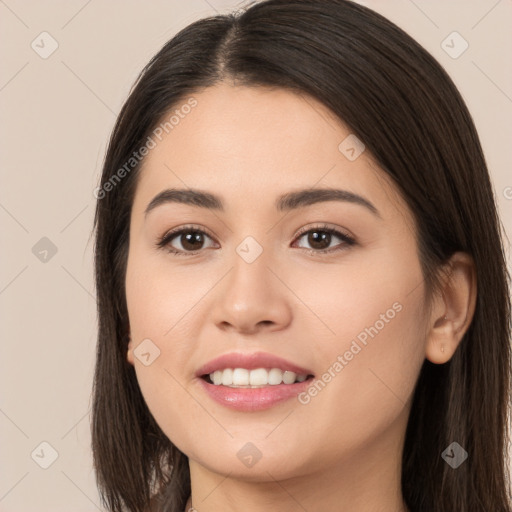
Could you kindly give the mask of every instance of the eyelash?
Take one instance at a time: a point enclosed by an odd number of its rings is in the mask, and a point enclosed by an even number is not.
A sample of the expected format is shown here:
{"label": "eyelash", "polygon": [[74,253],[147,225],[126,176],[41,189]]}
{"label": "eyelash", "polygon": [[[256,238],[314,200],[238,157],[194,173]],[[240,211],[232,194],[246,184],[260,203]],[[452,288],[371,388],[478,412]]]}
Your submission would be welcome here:
{"label": "eyelash", "polygon": [[[329,253],[335,253],[355,244],[355,239],[346,234],[325,224],[321,224],[300,231],[294,239],[300,239],[303,235],[313,231],[324,232],[334,235],[343,241],[339,248],[321,249],[305,249],[308,254],[315,255]],[[170,246],[170,242],[179,235],[186,233],[199,233],[204,234],[211,238],[214,238],[205,229],[193,225],[189,225],[167,233],[157,241],[156,246],[162,249],[167,248],[168,252],[178,256],[192,256],[197,254],[201,250],[195,252],[178,250]]]}

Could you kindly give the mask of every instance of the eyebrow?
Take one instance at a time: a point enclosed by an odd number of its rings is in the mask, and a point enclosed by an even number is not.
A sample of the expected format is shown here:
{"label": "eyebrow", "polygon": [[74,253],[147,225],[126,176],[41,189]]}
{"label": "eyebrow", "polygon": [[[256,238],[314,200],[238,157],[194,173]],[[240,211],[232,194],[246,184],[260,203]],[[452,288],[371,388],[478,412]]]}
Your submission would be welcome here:
{"label": "eyebrow", "polygon": [[[330,201],[337,201],[346,202],[362,206],[369,210],[371,213],[380,218],[380,214],[376,207],[367,199],[359,195],[349,191],[339,189],[325,188],[323,189],[306,189],[285,193],[277,198],[275,204],[276,209],[280,212],[284,212],[301,208],[318,203]],[[211,193],[195,189],[179,189],[174,188],[163,190],[154,197],[145,209],[144,215],[146,216],[153,210],[161,205],[169,203],[179,203],[222,212],[224,211],[224,204],[221,198]]]}

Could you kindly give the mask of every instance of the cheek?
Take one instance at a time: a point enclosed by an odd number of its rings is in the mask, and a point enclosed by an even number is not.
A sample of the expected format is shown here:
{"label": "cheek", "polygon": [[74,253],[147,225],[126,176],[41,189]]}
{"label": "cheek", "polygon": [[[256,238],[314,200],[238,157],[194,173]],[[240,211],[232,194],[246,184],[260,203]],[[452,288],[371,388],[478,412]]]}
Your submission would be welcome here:
{"label": "cheek", "polygon": [[204,276],[184,270],[176,272],[176,266],[171,268],[162,257],[156,258],[151,254],[135,247],[130,254],[127,265],[126,282],[126,296],[131,335],[133,342],[135,369],[138,383],[147,405],[156,421],[168,437],[181,449],[186,449],[180,441],[189,437],[191,423],[205,425],[209,418],[199,404],[193,400],[187,388],[192,378],[192,370],[190,360],[194,350],[193,340],[198,339],[200,326],[196,309],[202,298],[212,286],[212,276]]}
{"label": "cheek", "polygon": [[165,255],[152,253],[148,250],[135,248],[128,259],[126,279],[126,298],[132,338],[136,342],[148,337],[158,344],[164,359],[170,359],[163,352],[171,347],[174,364],[178,365],[187,355],[187,351],[192,349],[193,334],[200,328],[196,312],[203,297],[212,286],[212,277],[204,272],[191,271],[187,266],[180,268],[170,264]]}
{"label": "cheek", "polygon": [[142,250],[135,248],[130,250],[127,267],[126,280],[126,297],[131,330],[148,337],[150,334],[160,336],[172,327],[171,323],[174,316],[174,310],[182,301],[170,301],[171,297],[179,297],[181,292],[178,283],[173,283],[173,288],[170,288],[162,268],[154,259],[150,257]]}
{"label": "cheek", "polygon": [[[392,246],[384,247],[380,250],[352,253],[338,265],[319,265],[312,271],[299,271],[292,269],[285,279],[296,296],[300,298],[302,305],[297,305],[294,321],[299,325],[298,332],[310,333],[310,338],[302,341],[313,344],[320,363],[325,364],[334,361],[338,355],[353,350],[346,355],[350,360],[370,358],[374,354],[383,360],[391,361],[394,353],[400,362],[401,354],[405,359],[423,348],[422,343],[425,311],[423,301],[424,286],[420,264],[415,255],[415,248],[411,242],[409,249],[398,251]],[[357,351],[359,356],[351,358]],[[358,353],[357,344],[362,348]]]}
{"label": "cheek", "polygon": [[309,297],[316,302],[313,310],[322,312],[322,320],[336,334],[325,335],[321,343],[316,344],[317,353],[324,371],[317,377],[317,384],[311,386],[302,401],[305,408],[310,408],[309,414],[325,425],[337,425],[331,432],[332,438],[327,444],[332,448],[341,445],[335,439],[341,431],[355,445],[360,445],[377,436],[393,423],[407,409],[424,357],[424,336],[423,332],[424,310],[422,276],[418,261],[397,256],[381,257],[372,265],[364,264],[359,269],[354,265],[345,273],[338,268],[329,283],[325,280],[324,293]]}
{"label": "cheek", "polygon": [[[421,308],[408,302],[388,323],[371,321],[354,336],[349,335],[339,341],[337,349],[330,351],[324,373],[318,376],[319,383],[308,388],[309,393],[303,398],[304,408],[311,408],[307,416],[315,418],[320,424],[334,426],[324,437],[325,444],[319,443],[318,449],[321,453],[324,446],[329,446],[332,453],[325,451],[324,456],[335,460],[343,454],[348,447],[364,447],[383,435],[400,417],[405,421],[418,375],[424,360],[423,344],[416,327]],[[338,441],[341,432],[346,442]]]}

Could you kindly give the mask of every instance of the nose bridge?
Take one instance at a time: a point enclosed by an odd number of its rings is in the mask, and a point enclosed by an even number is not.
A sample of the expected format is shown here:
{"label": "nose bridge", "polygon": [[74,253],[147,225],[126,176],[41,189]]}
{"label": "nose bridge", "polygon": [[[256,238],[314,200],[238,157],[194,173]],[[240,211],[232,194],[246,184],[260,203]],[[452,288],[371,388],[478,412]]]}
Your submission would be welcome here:
{"label": "nose bridge", "polygon": [[274,284],[269,282],[273,277],[268,268],[271,258],[270,250],[268,247],[264,248],[253,236],[247,236],[242,241],[235,249],[235,254],[232,260],[232,269],[226,296],[230,296],[234,303],[239,302],[239,308],[243,308],[244,303],[254,311],[261,305],[268,300],[275,289]]}
{"label": "nose bridge", "polygon": [[230,324],[236,329],[252,331],[259,325],[271,323],[281,327],[289,322],[291,314],[290,306],[285,288],[270,270],[273,266],[272,251],[269,247],[265,248],[253,236],[246,236],[236,248],[231,263],[231,269],[224,284],[216,299],[214,322],[218,324]]}

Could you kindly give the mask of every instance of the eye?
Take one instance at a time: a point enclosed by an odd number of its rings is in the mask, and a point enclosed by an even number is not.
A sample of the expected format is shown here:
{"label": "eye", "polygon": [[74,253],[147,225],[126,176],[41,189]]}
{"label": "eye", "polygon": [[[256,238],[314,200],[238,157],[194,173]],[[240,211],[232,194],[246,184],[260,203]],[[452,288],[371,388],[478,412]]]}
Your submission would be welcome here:
{"label": "eye", "polygon": [[[307,235],[306,241],[313,247],[307,251],[312,254],[325,253],[330,253],[345,249],[349,246],[355,245],[355,241],[353,237],[343,232],[324,224],[304,230],[302,230],[298,237],[299,241]],[[342,240],[334,248],[330,247],[333,238]]]}
{"label": "eye", "polygon": [[[169,252],[178,255],[193,255],[204,247],[200,247],[204,244],[205,237],[212,239],[205,231],[204,229],[193,226],[186,226],[165,234],[157,243],[157,247],[162,248],[166,247]],[[175,248],[172,244],[176,238],[176,242],[182,247]]]}
{"label": "eye", "polygon": [[[202,249],[206,239],[213,239],[203,228],[195,226],[185,226],[168,233],[158,240],[156,244],[158,248],[166,248],[171,253],[177,255],[195,255]],[[302,230],[296,238],[299,240],[308,235],[306,241],[313,247],[307,251],[312,254],[325,253],[330,253],[345,249],[355,244],[354,238],[343,232],[324,224],[311,228]],[[332,240],[337,238],[342,241],[333,247],[330,247]],[[182,247],[177,247],[172,244],[176,244]]]}

